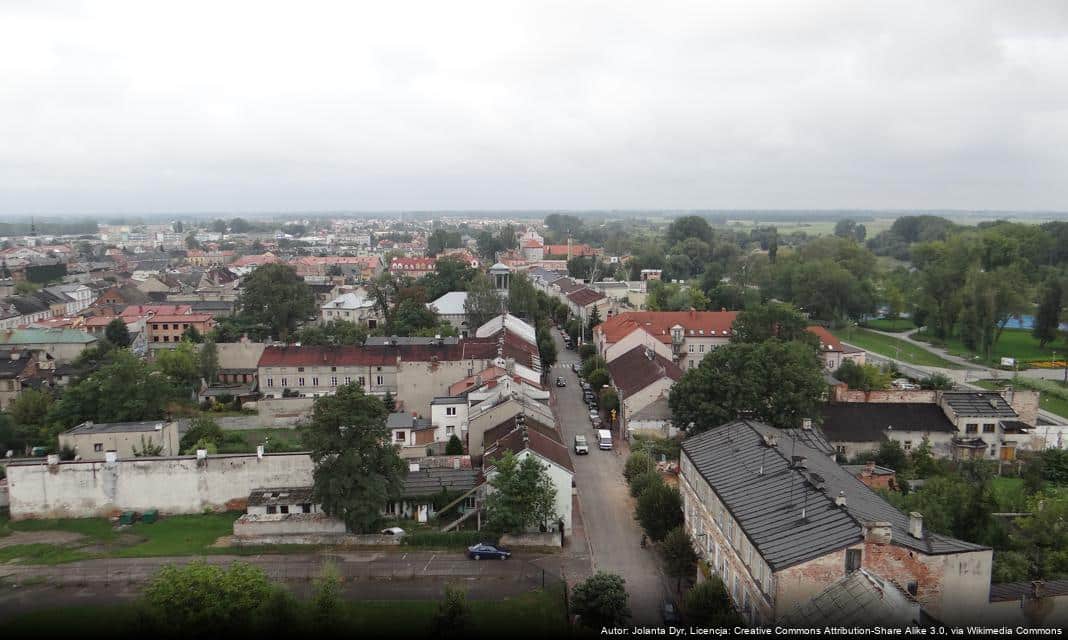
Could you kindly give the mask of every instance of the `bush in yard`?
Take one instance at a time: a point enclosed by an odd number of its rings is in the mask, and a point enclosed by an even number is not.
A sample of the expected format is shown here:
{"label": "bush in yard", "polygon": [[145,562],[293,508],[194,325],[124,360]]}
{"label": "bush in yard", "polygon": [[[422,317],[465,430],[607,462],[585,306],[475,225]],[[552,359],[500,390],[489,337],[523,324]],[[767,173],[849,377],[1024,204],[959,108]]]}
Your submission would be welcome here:
{"label": "bush in yard", "polygon": [[630,483],[630,493],[632,497],[638,498],[651,487],[664,484],[659,472],[652,470],[643,473],[635,477]]}
{"label": "bush in yard", "polygon": [[719,576],[713,575],[707,580],[693,587],[687,594],[685,601],[685,612],[688,622],[694,625],[702,627],[722,627],[729,628],[743,622],[731,605],[726,588]]}
{"label": "bush in yard", "polygon": [[655,541],[663,540],[669,531],[683,524],[682,500],[678,489],[664,484],[649,486],[638,499],[636,517],[650,538]]}
{"label": "bush in yard", "polygon": [[625,464],[623,473],[626,480],[630,482],[636,477],[648,471],[656,471],[656,466],[654,460],[649,454],[643,451],[638,451],[630,455]]}
{"label": "bush in yard", "polygon": [[596,346],[590,343],[586,343],[581,346],[578,351],[580,357],[582,361],[584,361],[596,355],[597,351]]}
{"label": "bush in yard", "polygon": [[223,443],[224,434],[220,426],[212,418],[205,416],[198,416],[191,420],[189,429],[182,437],[180,443],[180,448],[184,453],[192,448],[199,442],[203,440],[212,442],[217,446]]}
{"label": "bush in yard", "polygon": [[183,636],[190,630],[210,630],[211,635],[228,635],[248,630],[258,612],[259,606],[271,596],[273,588],[264,570],[245,563],[236,562],[227,567],[208,565],[200,560],[181,567],[169,565],[160,569],[145,590],[141,601],[162,626],[161,631]]}
{"label": "bush in yard", "polygon": [[617,575],[604,572],[598,572],[574,588],[571,595],[571,605],[573,613],[578,614],[583,625],[598,630],[604,627],[622,626],[631,618],[624,578]]}
{"label": "bush in yard", "polygon": [[609,384],[610,378],[608,371],[604,368],[599,368],[591,371],[587,379],[588,382],[591,388],[596,392],[605,387]]}
{"label": "bush in yard", "polygon": [[451,435],[446,445],[445,454],[448,455],[463,455],[463,446],[461,440],[455,435]]}
{"label": "bush in yard", "polygon": [[471,630],[471,624],[472,614],[470,605],[467,600],[465,591],[459,587],[451,585],[445,585],[444,599],[439,603],[432,620],[431,636],[437,638],[465,638]]}

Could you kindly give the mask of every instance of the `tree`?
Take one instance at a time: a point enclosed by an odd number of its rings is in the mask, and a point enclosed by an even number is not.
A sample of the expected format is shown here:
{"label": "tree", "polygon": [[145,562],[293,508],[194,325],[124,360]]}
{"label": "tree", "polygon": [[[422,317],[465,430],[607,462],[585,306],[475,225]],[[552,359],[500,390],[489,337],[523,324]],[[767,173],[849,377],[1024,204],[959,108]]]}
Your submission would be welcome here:
{"label": "tree", "polygon": [[218,370],[218,350],[215,342],[209,339],[202,344],[199,353],[199,372],[201,377],[209,385],[215,382]]}
{"label": "tree", "polygon": [[764,342],[774,337],[784,341],[799,341],[818,346],[818,338],[807,330],[808,322],[802,315],[787,305],[779,303],[768,303],[746,308],[736,317],[731,330],[731,342],[754,343]]}
{"label": "tree", "polygon": [[256,322],[269,326],[279,339],[285,340],[298,324],[314,314],[316,310],[314,295],[306,283],[298,276],[293,268],[282,264],[265,264],[254,271],[245,279],[239,302],[242,314],[246,315]]}
{"label": "tree", "polygon": [[888,372],[874,365],[866,364],[858,364],[851,360],[843,360],[840,366],[834,373],[835,378],[847,384],[850,389],[867,391],[888,389],[891,383],[892,375]]}
{"label": "tree", "polygon": [[185,244],[188,250],[197,250],[201,248],[200,242],[196,239],[195,234],[191,232],[186,236],[185,240]]}
{"label": "tree", "polygon": [[666,231],[665,238],[668,246],[673,246],[692,238],[709,243],[713,242],[713,230],[704,218],[697,216],[685,216],[673,220]]}
{"label": "tree", "polygon": [[654,469],[643,472],[631,479],[629,484],[630,494],[633,498],[638,498],[650,488],[654,486],[664,485],[664,482],[658,471]]}
{"label": "tree", "polygon": [[189,428],[182,437],[179,446],[184,455],[191,451],[195,452],[195,448],[203,448],[196,445],[209,442],[217,446],[223,442],[224,434],[220,426],[210,417],[201,415],[193,418],[190,422]]}
{"label": "tree", "polygon": [[609,387],[601,389],[599,407],[607,412],[618,411],[620,404],[619,398],[617,392],[613,389]]}
{"label": "tree", "polygon": [[175,386],[189,393],[195,392],[199,388],[200,372],[200,366],[197,348],[191,342],[180,342],[177,347],[167,350],[160,350],[156,355],[156,366],[158,370],[168,377]]}
{"label": "tree", "polygon": [[685,614],[691,624],[701,627],[730,628],[743,622],[732,606],[726,587],[718,575],[711,575],[709,579],[693,587],[687,594],[685,601]]}
{"label": "tree", "polygon": [[239,217],[231,220],[229,224],[231,234],[232,233],[246,233],[253,230],[253,225],[244,219]]}
{"label": "tree", "polygon": [[199,331],[195,326],[191,325],[183,332],[182,340],[198,344],[203,342],[203,337]]}
{"label": "tree", "polygon": [[390,497],[397,495],[401,488],[404,466],[396,450],[390,443],[386,422],[387,412],[382,400],[366,394],[357,382],[338,386],[336,394],[316,399],[310,423],[303,431],[303,443],[310,450],[315,469],[313,474],[315,499],[327,514],[342,519],[350,530],[361,533],[374,530],[381,517],[380,510]]}
{"label": "tree", "polygon": [[109,322],[105,329],[105,338],[108,342],[117,347],[129,347],[131,339],[126,323],[123,319],[117,317]]}
{"label": "tree", "polygon": [[639,496],[635,515],[651,540],[662,541],[669,531],[683,524],[682,500],[678,489],[662,483],[658,485],[652,485]]}
{"label": "tree", "polygon": [[587,380],[591,388],[596,392],[608,385],[610,379],[608,371],[602,367],[594,370],[587,376]]}
{"label": "tree", "polygon": [[1030,579],[1049,579],[1063,577],[1068,571],[1068,549],[1064,546],[1068,538],[1068,501],[1063,492],[1048,490],[1032,496],[1028,502],[1027,509],[1032,515],[1028,517],[1016,518],[1015,523],[1021,534],[1020,548],[1030,559]]}
{"label": "tree", "polygon": [[648,453],[643,450],[639,450],[630,454],[624,466],[623,475],[628,482],[632,482],[634,478],[644,473],[656,470],[656,465],[654,460]]}
{"label": "tree", "polygon": [[603,357],[595,356],[583,361],[583,362],[580,368],[580,375],[585,378],[589,377],[593,371],[600,369],[605,371],[607,368],[607,364]]}
{"label": "tree", "polygon": [[544,465],[531,455],[524,456],[521,461],[512,451],[505,451],[502,456],[493,461],[495,470],[489,481],[492,490],[486,500],[486,526],[489,530],[504,533],[523,533],[535,527],[547,527],[559,517],[555,509],[556,489]]}
{"label": "tree", "polygon": [[954,384],[951,378],[944,374],[935,372],[919,381],[921,388],[927,390],[951,390]]}
{"label": "tree", "polygon": [[171,634],[182,634],[194,630],[210,630],[211,635],[239,634],[247,630],[254,619],[260,605],[267,600],[272,591],[271,583],[263,570],[246,563],[236,562],[227,567],[212,565],[198,560],[183,566],[166,565],[158,571],[145,590],[142,602]]}
{"label": "tree", "polygon": [[1039,340],[1041,347],[1045,347],[1048,343],[1055,341],[1058,337],[1062,302],[1062,289],[1059,283],[1050,278],[1043,286],[1039,303],[1035,317],[1032,335]]}
{"label": "tree", "polygon": [[586,331],[592,340],[593,333],[593,329],[602,322],[600,315],[599,308],[595,305],[590,311],[587,322]]}
{"label": "tree", "polygon": [[307,325],[299,329],[294,336],[294,340],[304,345],[319,346],[363,345],[368,335],[368,330],[366,325],[343,320],[334,320],[324,325]]}
{"label": "tree", "polygon": [[443,598],[439,603],[432,619],[431,630],[431,636],[437,638],[466,638],[472,630],[472,612],[464,591],[459,587],[447,584]]}
{"label": "tree", "polygon": [[322,635],[344,626],[344,615],[341,578],[335,564],[325,564],[316,582],[316,588],[310,603],[310,608],[312,628],[312,635]]}
{"label": "tree", "polygon": [[558,356],[556,344],[550,332],[546,329],[539,327],[537,338],[537,344],[539,352],[539,358],[544,372],[550,372],[551,368],[557,361]]}
{"label": "tree", "polygon": [[52,395],[44,391],[33,388],[27,388],[22,390],[16,398],[10,402],[7,408],[8,413],[15,424],[25,427],[32,432],[38,431],[46,425],[49,413],[54,403]]}
{"label": "tree", "polygon": [[115,350],[110,354],[111,362],[103,366],[99,370],[67,388],[58,402],[53,406],[48,422],[61,429],[67,429],[87,420],[104,423],[111,422],[129,422],[159,419],[164,417],[169,403],[178,397],[174,386],[163,373],[152,369],[145,363],[125,350]]}
{"label": "tree", "polygon": [[538,292],[527,275],[523,273],[515,273],[510,276],[508,292],[508,311],[514,315],[531,320],[539,313]]}
{"label": "tree", "polygon": [[387,412],[391,414],[396,412],[397,408],[396,405],[396,401],[391,391],[387,390],[385,395],[383,398],[383,403],[385,407]]}
{"label": "tree", "polygon": [[456,455],[463,455],[464,450],[461,440],[454,434],[450,436],[450,437],[446,445],[445,451],[445,455],[455,456]]}
{"label": "tree", "polygon": [[581,624],[592,629],[623,626],[629,621],[631,616],[624,579],[617,575],[604,572],[598,572],[574,588],[571,595],[571,610],[580,616]]}
{"label": "tree", "polygon": [[218,219],[213,222],[211,228],[213,232],[220,233],[226,233],[228,229],[227,224],[224,220]]}
{"label": "tree", "polygon": [[132,446],[132,451],[135,457],[156,457],[161,455],[163,451],[163,447],[162,443],[156,443],[146,439],[146,438],[143,434],[140,439],[140,449],[136,444]]}
{"label": "tree", "polygon": [[597,347],[592,343],[587,342],[580,346],[578,350],[578,355],[583,362],[597,354]]}
{"label": "tree", "polygon": [[676,578],[677,582],[676,592],[681,592],[681,585],[682,579],[692,577],[698,558],[691,539],[682,526],[670,530],[659,546],[660,552],[664,559],[666,574],[670,577]]}
{"label": "tree", "polygon": [[799,427],[804,419],[819,415],[819,405],[826,388],[818,353],[807,344],[772,339],[760,344],[732,343],[719,347],[705,356],[697,367],[688,370],[670,391],[669,402],[675,424],[695,433],[729,422],[743,416],[783,428]]}
{"label": "tree", "polygon": [[504,305],[500,296],[494,288],[488,277],[480,273],[473,278],[468,285],[467,294],[464,304],[464,310],[468,326],[472,332],[493,318],[502,313]]}

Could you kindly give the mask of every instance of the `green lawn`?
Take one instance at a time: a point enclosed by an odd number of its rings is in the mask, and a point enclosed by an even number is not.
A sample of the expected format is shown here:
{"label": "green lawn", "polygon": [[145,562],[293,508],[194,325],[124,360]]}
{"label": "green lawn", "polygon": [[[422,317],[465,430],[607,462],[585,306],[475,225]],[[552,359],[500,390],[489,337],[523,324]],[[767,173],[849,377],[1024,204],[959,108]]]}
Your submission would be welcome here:
{"label": "green lawn", "polygon": [[[1068,351],[1068,347],[1062,342],[1051,343],[1044,347],[1039,347],[1039,341],[1032,336],[1030,330],[1024,329],[1006,329],[993,347],[990,359],[985,361],[981,359],[977,360],[993,366],[999,366],[1001,357],[1011,357],[1020,362],[1051,361],[1055,352],[1058,359],[1063,359]],[[951,337],[941,342],[950,354],[973,359],[977,353],[967,348],[958,337]],[[922,333],[913,334],[916,339],[928,340],[932,338]]]}
{"label": "green lawn", "polygon": [[300,432],[295,429],[281,429],[262,428],[258,429],[224,431],[225,440],[219,448],[219,453],[248,453],[255,452],[257,445],[262,444],[265,438],[269,438],[268,452],[298,451],[302,449],[300,441]]}
{"label": "green lawn", "polygon": [[849,327],[844,329],[832,330],[833,334],[840,339],[860,348],[914,365],[940,367],[954,369],[961,367],[906,341],[896,338],[879,334],[862,328]]}
{"label": "green lawn", "polygon": [[[497,637],[503,629],[512,629],[520,637],[559,637],[568,635],[562,596],[558,589],[536,590],[521,596],[500,601],[471,601],[473,627],[470,637]],[[6,637],[114,637],[129,629],[134,620],[134,604],[103,606],[74,606],[39,610],[14,617],[3,622]],[[359,629],[369,636],[420,637],[429,634],[431,620],[438,601],[349,601],[347,607],[351,622],[350,628]]]}
{"label": "green lawn", "polygon": [[[1040,393],[1039,403],[1041,409],[1068,419],[1068,400],[1045,393]],[[996,390],[1012,382],[1011,380],[1002,379],[994,380],[987,379],[971,382],[971,384],[987,389]],[[1024,383],[1021,387],[1025,387],[1026,383]]]}
{"label": "green lawn", "polygon": [[886,318],[869,319],[864,322],[864,326],[875,330],[887,332],[905,332],[915,328],[913,321],[907,318],[888,319]]}
{"label": "green lawn", "polygon": [[36,564],[57,564],[95,557],[130,557],[175,556],[227,552],[233,550],[210,547],[219,537],[231,535],[233,522],[240,514],[235,512],[230,513],[163,517],[154,524],[139,522],[118,530],[107,519],[99,518],[51,520],[28,520],[9,523],[8,527],[13,531],[33,532],[63,531],[81,534],[85,538],[69,545],[31,544],[0,548],[0,562],[20,558],[22,562]]}

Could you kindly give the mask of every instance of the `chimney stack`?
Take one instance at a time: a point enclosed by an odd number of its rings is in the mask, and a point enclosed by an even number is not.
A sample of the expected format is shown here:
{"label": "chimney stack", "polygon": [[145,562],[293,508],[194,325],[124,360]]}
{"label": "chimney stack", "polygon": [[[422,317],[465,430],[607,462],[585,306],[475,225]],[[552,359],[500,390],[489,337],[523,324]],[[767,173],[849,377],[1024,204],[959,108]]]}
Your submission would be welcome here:
{"label": "chimney stack", "polygon": [[837,506],[844,509],[847,505],[847,500],[844,491],[840,491],[838,495],[835,500],[836,507]]}
{"label": "chimney stack", "polygon": [[916,539],[923,539],[923,515],[917,512],[910,512],[909,517],[909,534]]}

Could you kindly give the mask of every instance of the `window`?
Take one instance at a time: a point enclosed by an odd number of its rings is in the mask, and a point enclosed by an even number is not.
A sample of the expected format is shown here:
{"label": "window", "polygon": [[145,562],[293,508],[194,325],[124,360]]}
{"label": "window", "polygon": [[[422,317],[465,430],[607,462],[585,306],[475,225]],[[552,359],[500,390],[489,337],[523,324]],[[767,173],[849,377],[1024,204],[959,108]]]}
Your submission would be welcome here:
{"label": "window", "polygon": [[298,372],[304,372],[305,370],[305,368],[303,367],[298,367]]}
{"label": "window", "polygon": [[706,345],[703,344],[699,345],[699,351],[700,353],[704,353],[705,351],[705,346]]}
{"label": "window", "polygon": [[694,353],[695,351],[695,346],[694,344],[690,344],[689,343],[688,348],[689,353]]}
{"label": "window", "polygon": [[451,426],[446,426],[446,430],[445,432],[446,436],[450,436],[454,435],[454,426],[449,425]]}
{"label": "window", "polygon": [[281,380],[281,386],[284,388],[288,387],[287,378],[283,377]]}
{"label": "window", "polygon": [[94,446],[94,452],[101,452],[103,451],[103,447],[102,443],[94,443],[93,448]]}
{"label": "window", "polygon": [[273,382],[273,378],[267,378],[266,381],[266,385],[268,388],[272,388],[274,386]]}
{"label": "window", "polygon": [[397,431],[396,433],[395,440],[399,442],[404,442],[405,440],[405,432],[403,431]]}
{"label": "window", "polygon": [[289,505],[281,505],[280,508],[280,513],[284,514],[288,514],[289,512]]}
{"label": "window", "polygon": [[189,324],[187,323],[183,323],[182,326],[183,329],[187,329],[189,328]]}
{"label": "window", "polygon": [[966,424],[966,434],[974,434],[978,433],[978,424]]}
{"label": "window", "polygon": [[387,502],[385,509],[385,513],[389,515],[395,515],[397,511],[397,503],[392,501]]}
{"label": "window", "polygon": [[859,569],[860,569],[862,560],[862,550],[858,549],[847,549],[846,554],[846,560],[845,569],[847,573],[850,573]]}
{"label": "window", "polygon": [[312,386],[317,387],[319,386],[319,382],[318,377],[313,377],[312,380]]}
{"label": "window", "polygon": [[298,380],[298,386],[302,387],[305,386],[305,378],[303,377],[299,377]]}
{"label": "window", "polygon": [[380,376],[376,376],[376,385],[382,385],[383,383],[383,377],[379,375]]}
{"label": "window", "polygon": [[364,376],[360,376],[358,379],[358,382],[360,386],[366,387],[366,384]]}
{"label": "window", "polygon": [[903,449],[906,451],[910,451],[912,448],[913,442],[910,440],[906,440],[903,445]]}
{"label": "window", "polygon": [[153,342],[159,342],[159,336],[153,336]]}
{"label": "window", "polygon": [[266,510],[267,514],[276,514],[277,512],[277,507],[273,505],[267,505]]}
{"label": "window", "polygon": [[836,445],[835,447],[836,453],[844,456],[846,453],[846,446],[844,445]]}
{"label": "window", "polygon": [[331,385],[332,387],[336,387],[338,383],[338,380],[336,376],[332,376],[331,379]]}
{"label": "window", "polygon": [[447,407],[446,410],[446,415],[449,416],[455,416],[457,413],[456,407]]}
{"label": "window", "polygon": [[990,434],[995,433],[995,424],[984,424],[983,427],[983,433],[985,433]]}
{"label": "window", "polygon": [[352,378],[349,376],[347,376],[343,379],[345,380],[345,384],[349,384],[352,382]]}
{"label": "window", "polygon": [[162,327],[162,329],[167,330],[168,328],[168,324],[163,324]]}
{"label": "window", "polygon": [[689,368],[694,368],[694,361],[695,360],[691,359],[689,361]]}

